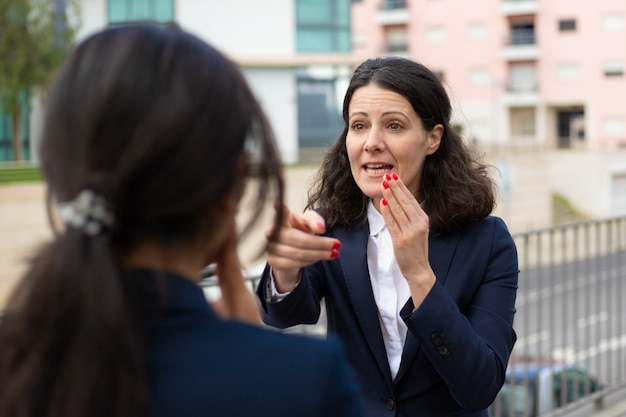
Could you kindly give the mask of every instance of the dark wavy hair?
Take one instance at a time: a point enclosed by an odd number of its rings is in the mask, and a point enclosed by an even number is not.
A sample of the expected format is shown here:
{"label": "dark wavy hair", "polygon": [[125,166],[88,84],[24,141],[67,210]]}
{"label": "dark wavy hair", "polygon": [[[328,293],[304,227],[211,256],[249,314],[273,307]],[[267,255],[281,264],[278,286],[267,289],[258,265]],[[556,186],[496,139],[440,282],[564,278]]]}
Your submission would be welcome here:
{"label": "dark wavy hair", "polygon": [[61,202],[73,200],[81,190],[90,189],[105,198],[115,218],[115,227],[106,234],[90,236],[71,226],[60,231],[39,251],[10,299],[0,330],[0,415],[15,417],[110,417],[145,416],[150,412],[148,379],[143,354],[142,294],[136,282],[124,274],[123,255],[144,241],[155,241],[177,248],[213,236],[215,207],[238,181],[234,176],[241,171],[242,161],[247,161],[247,174],[257,182],[255,203],[263,207],[268,200],[283,202],[283,182],[280,159],[269,124],[239,69],[215,48],[175,26],[166,27],[146,22],[106,29],[86,39],[68,57],[55,78],[47,98],[41,160],[51,199]]}
{"label": "dark wavy hair", "polygon": [[494,184],[489,174],[489,167],[476,158],[457,132],[450,127],[451,105],[445,89],[437,77],[426,67],[411,60],[399,57],[384,57],[366,60],[356,68],[345,95],[343,106],[344,129],[337,141],[326,153],[308,197],[307,208],[316,208],[323,212],[328,228],[336,226],[352,228],[366,221],[368,198],[361,192],[351,173],[346,147],[346,138],[349,127],[348,109],[353,95],[358,88],[372,84],[399,94],[408,100],[428,131],[438,124],[443,125],[443,134],[439,148],[435,153],[426,157],[420,188],[422,206],[428,215],[431,233],[435,235],[454,231],[472,221],[481,219],[490,214],[495,205]]}

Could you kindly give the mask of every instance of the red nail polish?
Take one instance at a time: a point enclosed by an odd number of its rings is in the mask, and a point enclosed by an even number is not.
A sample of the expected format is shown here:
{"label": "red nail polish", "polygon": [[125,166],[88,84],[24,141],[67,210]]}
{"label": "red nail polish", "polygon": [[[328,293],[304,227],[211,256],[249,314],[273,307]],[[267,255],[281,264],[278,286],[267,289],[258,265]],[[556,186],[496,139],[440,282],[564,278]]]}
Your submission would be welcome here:
{"label": "red nail polish", "polygon": [[393,173],[392,175],[394,180],[398,180],[399,177],[398,177],[396,173]]}
{"label": "red nail polish", "polygon": [[383,181],[382,184],[384,189],[388,189],[389,188],[389,184],[385,181]]}
{"label": "red nail polish", "polygon": [[331,252],[331,258],[334,259],[338,257],[339,257],[339,252],[336,250],[334,248]]}
{"label": "red nail polish", "polygon": [[333,250],[338,249],[340,249],[342,246],[341,242],[337,241],[336,240],[333,244],[332,248]]}
{"label": "red nail polish", "polygon": [[322,230],[325,230],[325,224],[321,222],[317,222],[319,223],[316,223],[317,227]]}
{"label": "red nail polish", "polygon": [[389,173],[386,173],[385,175],[385,179],[388,181],[392,180],[391,179],[391,177]]}
{"label": "red nail polish", "polygon": [[382,199],[381,202],[383,206],[387,206],[387,202],[386,199]]}

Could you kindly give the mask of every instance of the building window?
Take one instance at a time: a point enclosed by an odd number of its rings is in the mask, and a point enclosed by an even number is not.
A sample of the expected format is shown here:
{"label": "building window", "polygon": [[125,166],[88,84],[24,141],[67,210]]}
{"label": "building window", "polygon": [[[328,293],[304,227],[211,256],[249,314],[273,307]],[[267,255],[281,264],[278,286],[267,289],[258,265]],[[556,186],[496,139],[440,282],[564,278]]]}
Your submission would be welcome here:
{"label": "building window", "polygon": [[530,92],[537,91],[537,76],[536,65],[533,63],[528,63],[522,62],[520,63],[512,63],[510,67],[510,75],[508,87],[508,91],[521,92]]}
{"label": "building window", "polygon": [[622,77],[624,73],[624,63],[620,61],[611,61],[604,64],[603,69],[605,77]]}
{"label": "building window", "polygon": [[301,53],[344,52],[352,51],[351,41],[350,18],[350,0],[296,0],[296,9],[297,51]]}
{"label": "building window", "polygon": [[558,65],[557,70],[557,75],[560,80],[568,81],[577,79],[579,75],[579,69],[577,64],[571,63],[563,63]]}
{"label": "building window", "polygon": [[407,7],[407,0],[383,0],[380,5],[381,9],[388,10],[402,9],[406,9]]}
{"label": "building window", "polygon": [[525,136],[534,136],[535,134],[535,122],[534,117],[523,117],[520,121],[520,130],[522,135]]}
{"label": "building window", "polygon": [[302,69],[299,73],[297,80],[298,133],[300,148],[323,147],[330,145],[340,134],[343,128],[343,121],[340,109],[337,102],[337,85],[339,80],[329,75],[323,78],[312,77],[307,71]]}
{"label": "building window", "polygon": [[624,15],[620,14],[608,14],[603,16],[601,25],[604,32],[611,33],[619,33],[623,32],[626,26]]}
{"label": "building window", "polygon": [[613,118],[608,118],[604,120],[603,125],[603,131],[605,135],[610,136],[624,136],[626,133],[626,123],[623,118],[619,117]]}
{"label": "building window", "polygon": [[576,31],[576,20],[574,19],[563,19],[559,20],[559,31],[563,32],[572,31]]}
{"label": "building window", "polygon": [[480,41],[484,40],[488,38],[488,28],[486,24],[482,23],[470,23],[468,27],[467,34],[468,38],[473,41]]}
{"label": "building window", "polygon": [[512,23],[510,27],[510,45],[532,45],[536,43],[535,34],[535,27],[534,22],[523,22],[518,23]]}
{"label": "building window", "polygon": [[434,43],[441,43],[445,41],[446,39],[446,32],[444,28],[440,26],[432,26],[426,30],[426,38],[429,42]]}
{"label": "building window", "polygon": [[480,86],[484,86],[489,85],[490,81],[489,72],[484,68],[476,67],[478,68],[471,68],[468,73],[468,79],[470,84]]}
{"label": "building window", "polygon": [[385,29],[386,51],[387,53],[391,53],[408,52],[408,46],[407,33],[406,26],[392,26]]}
{"label": "building window", "polygon": [[142,20],[151,20],[166,23],[174,20],[174,0],[107,0],[107,7],[108,22],[111,24]]}

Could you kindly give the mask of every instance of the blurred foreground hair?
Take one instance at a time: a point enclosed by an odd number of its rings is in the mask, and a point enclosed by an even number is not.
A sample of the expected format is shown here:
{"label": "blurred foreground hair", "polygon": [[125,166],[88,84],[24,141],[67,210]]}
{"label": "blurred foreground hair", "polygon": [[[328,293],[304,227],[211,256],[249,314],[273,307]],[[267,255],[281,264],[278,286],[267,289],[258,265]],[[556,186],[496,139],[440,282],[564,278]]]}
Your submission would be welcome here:
{"label": "blurred foreground hair", "polygon": [[146,22],[107,29],[86,39],[71,53],[59,71],[48,93],[41,160],[52,203],[72,201],[83,190],[91,190],[104,199],[116,222],[104,233],[89,235],[78,228],[66,227],[40,250],[12,296],[0,330],[0,415],[8,417],[111,417],[146,416],[149,412],[149,396],[143,350],[146,307],[139,284],[125,275],[121,260],[130,249],[148,240],[178,248],[212,236],[215,206],[232,188],[243,161],[248,176],[255,176],[256,204],[283,200],[283,181],[280,161],[271,129],[239,69],[212,46],[176,27],[165,27]]}

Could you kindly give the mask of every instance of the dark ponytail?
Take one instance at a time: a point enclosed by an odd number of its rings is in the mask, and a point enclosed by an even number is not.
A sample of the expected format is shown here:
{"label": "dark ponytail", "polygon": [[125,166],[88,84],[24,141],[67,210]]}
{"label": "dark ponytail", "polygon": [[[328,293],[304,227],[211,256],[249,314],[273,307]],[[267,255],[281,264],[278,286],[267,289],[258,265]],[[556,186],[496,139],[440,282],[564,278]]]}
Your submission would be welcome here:
{"label": "dark ponytail", "polygon": [[120,269],[104,236],[91,237],[76,229],[68,229],[42,248],[31,263],[31,267],[14,293],[0,335],[0,416],[103,416],[144,415],[148,407],[148,394],[141,345],[141,327],[130,307],[136,300],[127,299],[134,292],[123,287],[128,283],[121,279]]}
{"label": "dark ponytail", "polygon": [[[154,242],[171,247],[186,247],[211,237],[216,228],[214,210],[220,200],[234,188],[242,161],[249,161],[245,174],[256,178],[256,205],[265,208],[267,200],[283,201],[283,183],[280,160],[272,132],[258,104],[238,68],[210,45],[177,28],[143,23],[107,29],[85,40],[66,60],[48,93],[41,156],[42,165],[53,202],[79,207],[75,202],[87,190],[101,200],[114,220],[91,230],[80,215],[67,217],[65,227],[38,252],[10,300],[0,330],[0,417],[113,417],[146,416],[150,411],[149,375],[144,358],[146,322],[158,311],[149,286],[125,274],[124,257],[143,242]],[[95,211],[86,210],[88,215],[97,216]]]}

